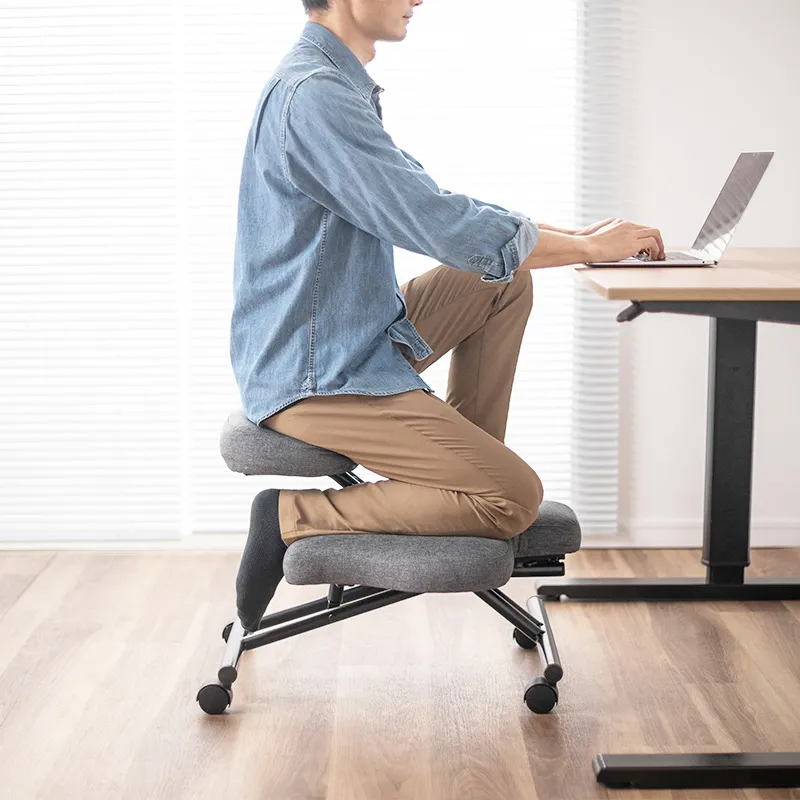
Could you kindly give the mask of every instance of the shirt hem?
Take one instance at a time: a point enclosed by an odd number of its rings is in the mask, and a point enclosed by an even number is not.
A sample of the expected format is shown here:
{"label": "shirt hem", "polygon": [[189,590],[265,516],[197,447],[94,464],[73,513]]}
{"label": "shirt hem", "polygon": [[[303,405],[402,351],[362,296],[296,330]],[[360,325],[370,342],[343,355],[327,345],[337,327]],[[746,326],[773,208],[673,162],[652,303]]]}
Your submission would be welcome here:
{"label": "shirt hem", "polygon": [[260,426],[262,422],[297,401],[313,396],[355,395],[386,396],[421,389],[433,394],[434,390],[420,377],[419,382],[412,386],[402,387],[384,391],[379,391],[364,389],[354,389],[322,391],[309,391],[296,394],[289,397],[273,410],[268,410],[266,413],[262,412],[256,415],[258,417],[256,424]]}

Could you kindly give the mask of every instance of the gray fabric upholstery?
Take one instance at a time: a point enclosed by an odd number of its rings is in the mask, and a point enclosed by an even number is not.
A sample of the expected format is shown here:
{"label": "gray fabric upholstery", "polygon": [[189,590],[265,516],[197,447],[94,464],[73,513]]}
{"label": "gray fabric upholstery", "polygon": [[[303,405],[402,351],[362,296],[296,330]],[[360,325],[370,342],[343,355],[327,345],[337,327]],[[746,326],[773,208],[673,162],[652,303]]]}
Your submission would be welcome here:
{"label": "gray fabric upholstery", "polygon": [[439,536],[369,533],[352,534],[325,534],[299,539],[288,546],[283,565],[286,581],[291,584],[325,584],[362,585],[413,592],[460,592],[496,588],[505,584],[510,579],[515,563],[510,541],[468,536]]}
{"label": "gray fabric upholstery", "polygon": [[540,507],[538,519],[527,530],[510,540],[517,559],[555,555],[562,555],[579,551],[581,543],[581,528],[575,512],[568,506],[562,503],[553,501],[544,501]]}
{"label": "gray fabric upholstery", "polygon": [[[457,592],[496,588],[505,584],[511,576],[515,561],[572,553],[579,549],[581,541],[580,525],[572,509],[562,503],[544,501],[534,524],[520,535],[509,540],[469,536],[425,536],[380,533],[358,534],[327,534],[299,539],[289,546],[284,559],[284,572],[287,582],[294,584],[328,584],[363,585],[417,592]],[[323,449],[256,425],[239,409],[229,416],[221,432],[220,449],[227,466],[233,471],[251,475],[283,475],[309,477],[336,475],[356,468],[358,464],[341,454]]]}
{"label": "gray fabric upholstery", "polygon": [[289,436],[258,426],[249,420],[244,411],[240,409],[230,414],[223,427],[220,438],[220,451],[229,469],[249,475],[281,475],[311,477],[336,475],[353,469],[358,465],[344,455],[312,445]]}
{"label": "gray fabric upholstery", "polygon": [[535,524],[510,541],[470,536],[437,536],[394,534],[326,534],[298,539],[289,546],[284,559],[284,574],[289,584],[327,584],[363,585],[417,592],[459,592],[501,587],[511,578],[515,560],[561,555],[578,551],[581,538],[580,526],[572,509],[562,503],[544,501]]}

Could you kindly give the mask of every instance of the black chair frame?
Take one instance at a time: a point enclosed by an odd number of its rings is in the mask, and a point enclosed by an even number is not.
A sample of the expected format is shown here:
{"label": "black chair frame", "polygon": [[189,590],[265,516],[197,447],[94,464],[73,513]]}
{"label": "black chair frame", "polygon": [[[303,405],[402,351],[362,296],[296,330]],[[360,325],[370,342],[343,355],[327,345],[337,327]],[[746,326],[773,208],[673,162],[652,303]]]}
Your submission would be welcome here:
{"label": "black chair frame", "polygon": [[[222,636],[226,646],[216,681],[205,685],[198,692],[197,699],[203,711],[211,715],[223,713],[233,701],[232,686],[239,674],[239,664],[242,653],[416,596],[421,593],[408,592],[369,586],[331,584],[326,597],[265,615],[254,632],[245,630],[238,618],[223,627]],[[544,668],[541,676],[537,677],[526,687],[523,698],[530,711],[541,714],[550,712],[558,701],[558,684],[564,673],[543,600],[535,594],[527,600],[527,609],[523,608],[498,588],[473,592],[482,600],[514,626],[513,639],[523,649],[539,649]],[[526,558],[517,560],[511,577],[564,576],[564,553],[541,558]],[[364,481],[351,471],[328,476],[341,486],[353,485]]]}

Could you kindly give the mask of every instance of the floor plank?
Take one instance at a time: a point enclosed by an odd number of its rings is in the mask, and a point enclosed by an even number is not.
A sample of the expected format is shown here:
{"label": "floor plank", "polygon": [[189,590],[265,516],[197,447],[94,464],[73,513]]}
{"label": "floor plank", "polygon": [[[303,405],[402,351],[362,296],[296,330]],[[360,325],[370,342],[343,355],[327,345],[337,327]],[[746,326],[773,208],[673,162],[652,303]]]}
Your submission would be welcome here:
{"label": "floor plank", "polygon": [[[198,687],[214,678],[224,646],[219,633],[231,616],[238,553],[11,552],[0,554],[0,794],[5,800],[113,798],[323,800],[585,800],[610,797],[709,800],[800,798],[800,790],[700,792],[609,792],[595,782],[590,762],[595,752],[717,752],[727,750],[800,750],[800,603],[551,603],[548,607],[566,671],[558,707],[548,716],[531,715],[522,701],[523,688],[539,671],[537,653],[520,650],[511,640],[511,626],[471,594],[421,596],[243,654],[232,707],[222,717],[205,716],[194,700]],[[698,550],[586,550],[567,559],[573,577],[703,575]],[[753,575],[800,574],[800,550],[754,550]],[[319,597],[323,588],[280,585],[271,611]],[[521,604],[532,591],[531,579],[514,579],[503,589]]]}

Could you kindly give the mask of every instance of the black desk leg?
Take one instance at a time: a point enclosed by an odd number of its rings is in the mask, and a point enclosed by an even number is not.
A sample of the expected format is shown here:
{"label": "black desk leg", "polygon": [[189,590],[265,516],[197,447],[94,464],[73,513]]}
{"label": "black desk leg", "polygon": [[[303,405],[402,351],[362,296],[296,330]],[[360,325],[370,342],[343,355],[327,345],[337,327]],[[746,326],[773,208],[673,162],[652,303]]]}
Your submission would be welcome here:
{"label": "black desk leg", "polygon": [[707,582],[740,585],[744,582],[744,570],[749,564],[749,545],[751,505],[753,430],[757,322],[748,320],[716,319],[710,319],[710,345],[708,379],[706,467],[705,514],[702,563],[707,565]]}
{"label": "black desk leg", "polygon": [[800,600],[800,578],[753,578],[745,580],[744,573],[749,563],[749,547],[756,342],[756,321],[711,317],[709,367],[705,512],[702,562],[707,566],[705,579],[680,578],[670,579],[633,578],[629,579],[551,579],[536,582],[539,597],[554,599],[564,596],[577,599],[606,600]]}
{"label": "black desk leg", "polygon": [[719,789],[779,787],[783,788],[800,786],[800,753],[753,753],[688,754],[603,754],[595,756],[593,765],[597,781],[612,788],[671,789]]}
{"label": "black desk leg", "polygon": [[[538,596],[607,600],[697,600],[704,599],[771,600],[800,599],[800,579],[745,579],[744,572],[749,563],[749,548],[756,337],[756,321],[711,318],[705,510],[702,562],[707,566],[706,579],[555,580],[537,584]],[[779,753],[660,754],[596,754],[593,766],[598,782],[614,788],[693,789],[800,786],[800,752]]]}

